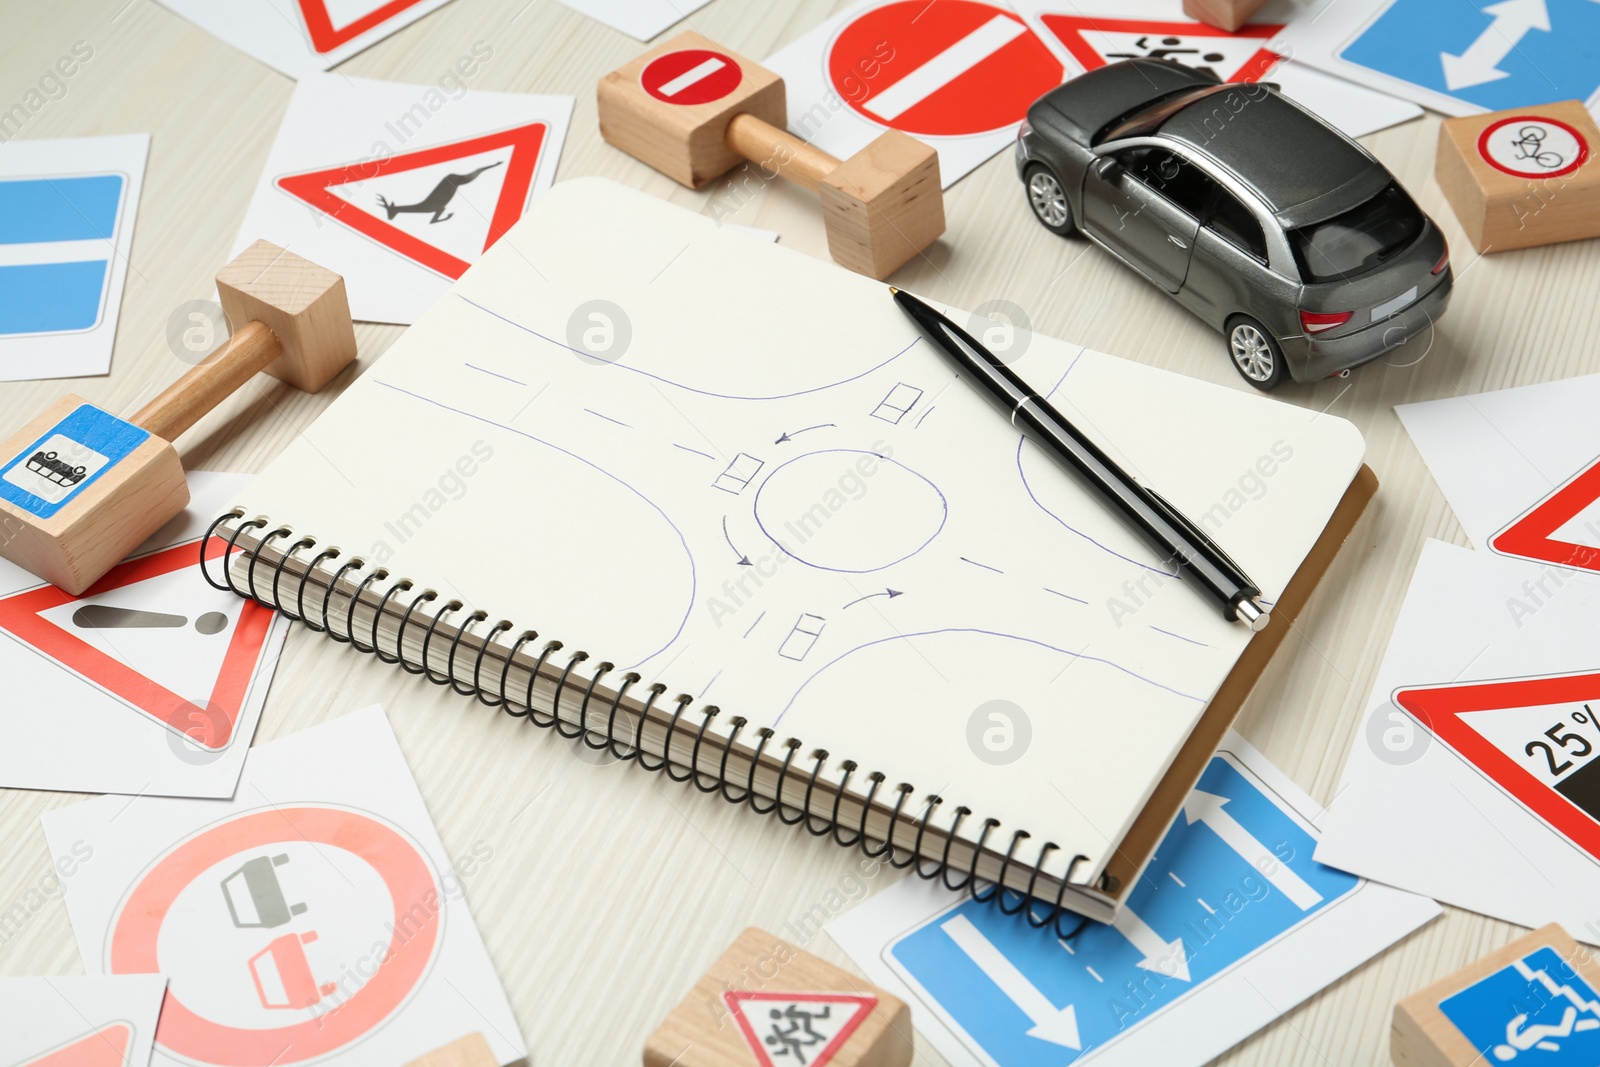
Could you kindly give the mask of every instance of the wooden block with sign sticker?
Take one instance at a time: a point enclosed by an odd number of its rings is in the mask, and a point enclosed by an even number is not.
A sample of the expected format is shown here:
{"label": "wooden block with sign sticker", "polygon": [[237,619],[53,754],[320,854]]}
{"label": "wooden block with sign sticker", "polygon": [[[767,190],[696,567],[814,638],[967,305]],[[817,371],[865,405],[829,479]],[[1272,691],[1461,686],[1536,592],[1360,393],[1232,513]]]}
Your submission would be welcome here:
{"label": "wooden block with sign sticker", "polygon": [[643,1056],[644,1067],[784,1067],[794,1063],[813,1067],[906,1067],[913,1054],[909,1007],[894,996],[760,929],[749,928],[723,953],[648,1040]]}
{"label": "wooden block with sign sticker", "polygon": [[1600,168],[1593,156],[1600,144],[1600,129],[1584,105],[1576,100],[1449,119],[1442,122],[1436,160],[1436,178],[1476,250],[1487,253],[1600,236]]}
{"label": "wooden block with sign sticker", "polygon": [[1196,20],[1231,32],[1236,31],[1246,23],[1266,4],[1267,0],[1183,0],[1183,10],[1186,15]]}
{"label": "wooden block with sign sticker", "polygon": [[343,280],[339,276],[263,240],[243,251],[216,276],[222,307],[234,329],[226,343],[126,420],[72,395],[65,397],[0,443],[0,555],[68,592],[79,595],[147,538],[183,510],[189,498],[181,462],[171,442],[256,373],[263,370],[303,390],[318,391],[357,356]]}
{"label": "wooden block with sign sticker", "polygon": [[1576,943],[1559,924],[1550,924],[1513,942],[1397,1003],[1391,1033],[1391,1058],[1398,1067],[1491,1067],[1500,1063],[1600,1064],[1600,969],[1591,950]]}
{"label": "wooden block with sign sticker", "polygon": [[410,1062],[404,1067],[499,1067],[499,1062],[482,1033],[471,1033]]}
{"label": "wooden block with sign sticker", "polygon": [[600,131],[605,140],[688,187],[698,189],[747,161],[756,167],[755,182],[779,175],[820,194],[830,252],[837,263],[880,280],[931,245],[944,232],[945,222],[938,158],[935,149],[899,131],[887,131],[843,163],[788,131],[784,84],[774,73],[692,32],[687,31],[603,78],[597,90]]}

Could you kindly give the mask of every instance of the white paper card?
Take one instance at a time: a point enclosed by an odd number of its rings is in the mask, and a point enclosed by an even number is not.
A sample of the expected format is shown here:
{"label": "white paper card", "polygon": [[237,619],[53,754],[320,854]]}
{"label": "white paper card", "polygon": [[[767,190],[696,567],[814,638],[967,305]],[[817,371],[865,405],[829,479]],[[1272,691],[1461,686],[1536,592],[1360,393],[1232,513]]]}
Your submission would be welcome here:
{"label": "white paper card", "polygon": [[1591,788],[1600,752],[1600,676],[1595,676],[1594,620],[1600,616],[1600,588],[1519,562],[1430,540],[1422,554],[1326,821],[1318,859],[1455,905],[1529,927],[1557,920],[1582,941],[1600,942],[1600,923],[1592,905],[1600,891],[1600,824]]}
{"label": "white paper card", "polygon": [[785,80],[790,130],[841,159],[851,156],[887,130],[896,128],[937,148],[943,185],[950,185],[1013,142],[1029,104],[1065,78],[1063,65],[1009,4],[976,2],[929,4],[924,0],[873,0],[846,10],[762,61]]}
{"label": "white paper card", "polygon": [[147,133],[57,140],[13,140],[0,144],[0,382],[103,375],[109,371],[150,138]]}
{"label": "white paper card", "polygon": [[271,241],[344,276],[352,314],[358,320],[409,324],[519,218],[529,203],[551,184],[571,114],[573,97],[484,92],[318,75],[303,79],[296,88],[236,242],[235,252],[262,238]]}
{"label": "white paper card", "polygon": [[560,0],[563,4],[638,40],[647,42],[707,4],[710,0]]}
{"label": "white paper card", "polygon": [[166,984],[163,976],[153,974],[106,977],[0,977],[0,1053],[9,1067],[147,1067]]}
{"label": "white paper card", "polygon": [[449,0],[230,0],[222,4],[212,0],[159,0],[165,6],[224,41],[293,78],[301,78],[332,67],[447,3]]}
{"label": "white paper card", "polygon": [[[198,544],[213,519],[251,479],[243,475],[190,472],[191,501],[187,509],[81,596],[63,593],[8,561],[0,561],[0,675],[5,678],[6,697],[0,704],[0,787],[136,794],[223,797],[233,794],[288,627],[287,620],[204,581]],[[221,559],[212,559],[209,571],[220,579]]]}
{"label": "white paper card", "polygon": [[1398,406],[1396,410],[1471,541],[1478,547],[1539,563],[1593,573],[1600,570],[1600,421],[1594,417],[1600,401],[1600,374],[1493,392]]}
{"label": "white paper card", "polygon": [[1304,10],[1292,0],[1274,0],[1238,31],[1231,33],[1196,21],[1183,13],[1181,0],[1115,0],[1087,6],[1072,0],[1018,0],[1017,6],[1040,37],[1063,61],[1069,77],[1127,58],[1161,58],[1212,71],[1225,81],[1269,81],[1279,85],[1283,93],[1354,138],[1420,116],[1421,107],[1281,57],[1267,46],[1269,39]]}
{"label": "white paper card", "polygon": [[445,851],[381,708],[373,706],[255,749],[233,801],[101,798],[46,813],[43,826],[54,856],[83,840],[95,850],[65,900],[85,967],[92,975],[163,971],[170,980],[152,1063],[231,1066],[314,1061],[335,1067],[406,1062],[468,1033],[482,1032],[500,1064],[526,1056],[525,1044],[466,904],[463,881],[494,854],[482,841],[452,858]]}
{"label": "white paper card", "polygon": [[1272,42],[1275,48],[1329,72],[1410,99],[1448,115],[1463,115],[1575,99],[1586,101],[1593,110],[1600,101],[1600,60],[1594,46],[1600,38],[1600,6],[1589,0],[1316,0]]}
{"label": "white paper card", "polygon": [[1204,1064],[1441,913],[1434,901],[1356,878],[1314,862],[1316,805],[1239,736],[1229,732],[1114,925],[1089,925],[1070,940],[920,879],[907,878],[829,925],[828,932],[874,982],[910,1002],[916,1029],[956,1067],[1050,1067],[1083,1061],[1112,1066]]}

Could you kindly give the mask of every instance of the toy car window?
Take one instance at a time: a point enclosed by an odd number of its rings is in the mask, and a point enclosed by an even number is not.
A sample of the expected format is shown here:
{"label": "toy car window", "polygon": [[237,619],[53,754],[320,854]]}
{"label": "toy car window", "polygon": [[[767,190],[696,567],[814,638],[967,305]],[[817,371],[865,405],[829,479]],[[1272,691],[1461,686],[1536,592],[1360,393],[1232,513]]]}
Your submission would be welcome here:
{"label": "toy car window", "polygon": [[1372,269],[1396,252],[1410,245],[1423,228],[1423,216],[1412,200],[1398,185],[1391,183],[1374,198],[1352,210],[1328,220],[1290,231],[1290,242],[1304,282],[1332,281]]}
{"label": "toy car window", "polygon": [[1131,174],[1197,219],[1201,217],[1206,205],[1218,190],[1216,182],[1188,161],[1163,148],[1148,146],[1119,153],[1118,158]]}
{"label": "toy car window", "polygon": [[1256,218],[1245,205],[1230,193],[1219,189],[1207,225],[1225,239],[1247,253],[1264,262],[1268,257],[1264,231]]}

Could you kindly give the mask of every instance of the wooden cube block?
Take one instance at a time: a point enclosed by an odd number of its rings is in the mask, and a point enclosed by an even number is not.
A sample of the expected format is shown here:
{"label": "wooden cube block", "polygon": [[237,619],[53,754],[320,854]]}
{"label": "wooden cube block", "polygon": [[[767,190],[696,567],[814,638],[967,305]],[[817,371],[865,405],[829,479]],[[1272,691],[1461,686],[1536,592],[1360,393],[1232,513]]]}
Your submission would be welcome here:
{"label": "wooden cube block", "polygon": [[1183,11],[1190,18],[1231,32],[1237,30],[1251,19],[1265,4],[1268,0],[1183,0]]}
{"label": "wooden cube block", "polygon": [[644,1053],[644,1067],[778,1067],[802,1063],[812,1067],[904,1067],[911,1062],[913,1047],[909,1007],[899,999],[759,929],[749,927],[711,967],[648,1040]]}
{"label": "wooden cube block", "polygon": [[410,1062],[404,1067],[499,1067],[499,1063],[487,1041],[481,1033],[471,1033]]}
{"label": "wooden cube block", "polygon": [[744,161],[725,144],[726,125],[734,115],[745,112],[781,128],[787,123],[784,84],[775,74],[695,33],[685,32],[607,75],[598,85],[599,124],[603,139],[686,186],[698,189]]}
{"label": "wooden cube block", "polygon": [[898,131],[888,131],[823,178],[820,190],[830,253],[835,261],[852,270],[882,280],[929,245],[946,229],[937,152],[931,146]]}
{"label": "wooden cube block", "polygon": [[185,507],[190,498],[180,460],[170,443],[91,405],[79,397],[68,394],[0,444],[0,555],[68,592],[78,595]]}
{"label": "wooden cube block", "polygon": [[1399,1002],[1394,1012],[1390,1056],[1398,1067],[1486,1067],[1505,1062],[1600,1064],[1600,968],[1589,949],[1577,945],[1558,924],[1550,924],[1508,945],[1448,977]]}
{"label": "wooden cube block", "polygon": [[1443,121],[1436,159],[1436,178],[1464,229],[1479,252],[1500,251],[1600,236],[1600,168],[1593,156],[1600,143],[1600,128],[1580,101],[1558,103],[1450,119]]}
{"label": "wooden cube block", "polygon": [[257,241],[225,266],[216,277],[221,306],[234,333],[254,319],[270,328],[282,346],[282,354],[264,369],[271,374],[305,392],[317,392],[356,357],[356,345],[343,277],[266,241]]}

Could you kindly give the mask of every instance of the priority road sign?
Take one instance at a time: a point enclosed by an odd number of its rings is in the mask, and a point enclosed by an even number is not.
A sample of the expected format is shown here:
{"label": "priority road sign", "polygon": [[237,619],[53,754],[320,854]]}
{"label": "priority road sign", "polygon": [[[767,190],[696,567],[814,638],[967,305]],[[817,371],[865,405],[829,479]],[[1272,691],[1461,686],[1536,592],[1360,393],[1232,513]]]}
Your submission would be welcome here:
{"label": "priority road sign", "polygon": [[843,26],[826,51],[824,62],[830,84],[839,97],[870,122],[918,136],[957,137],[987,133],[1020,123],[1034,99],[1062,82],[1063,66],[1014,11],[977,0],[948,0],[930,5],[924,0],[899,0],[866,10]]}
{"label": "priority road sign", "polygon": [[1600,699],[1600,673],[1588,673],[1404,688],[1395,693],[1393,701],[1492,783],[1595,860],[1600,860]]}
{"label": "priority road sign", "polygon": [[[273,185],[378,244],[449,279],[460,278],[477,254],[491,246],[519,219],[526,207],[549,129],[548,123],[538,122],[422,149],[281,176]],[[496,196],[474,199],[472,208],[461,203],[474,194],[462,192],[479,182],[498,191]]]}
{"label": "priority road sign", "polygon": [[744,73],[735,59],[723,53],[707,49],[683,49],[663,54],[650,61],[640,73],[640,84],[650,96],[665,103],[686,106],[708,103],[724,98],[740,86]]}

